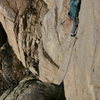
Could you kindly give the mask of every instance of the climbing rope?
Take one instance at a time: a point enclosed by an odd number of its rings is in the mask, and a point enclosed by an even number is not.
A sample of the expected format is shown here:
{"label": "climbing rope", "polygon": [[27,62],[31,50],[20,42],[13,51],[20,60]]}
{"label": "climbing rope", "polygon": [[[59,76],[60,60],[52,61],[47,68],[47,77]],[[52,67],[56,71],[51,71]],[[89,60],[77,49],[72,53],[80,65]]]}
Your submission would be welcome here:
{"label": "climbing rope", "polygon": [[60,85],[63,81],[64,80],[66,75],[68,71],[69,66],[71,59],[74,46],[76,42],[77,38],[71,38],[69,35],[69,40],[67,41],[69,41],[67,45],[68,52],[67,50],[63,58],[62,66],[60,66],[60,67],[57,74],[55,79],[54,82],[55,84]]}

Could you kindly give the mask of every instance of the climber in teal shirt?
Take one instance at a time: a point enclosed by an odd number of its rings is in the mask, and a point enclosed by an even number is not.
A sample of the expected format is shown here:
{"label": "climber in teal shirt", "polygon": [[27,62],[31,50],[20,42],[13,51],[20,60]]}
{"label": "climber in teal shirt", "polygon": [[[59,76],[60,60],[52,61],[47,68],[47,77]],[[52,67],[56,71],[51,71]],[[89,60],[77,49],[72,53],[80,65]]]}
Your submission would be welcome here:
{"label": "climber in teal shirt", "polygon": [[81,0],[70,0],[70,6],[69,10],[68,15],[71,20],[73,20],[73,26],[71,30],[71,36],[74,36],[72,37],[76,36],[78,26],[79,22],[79,14],[81,2]]}

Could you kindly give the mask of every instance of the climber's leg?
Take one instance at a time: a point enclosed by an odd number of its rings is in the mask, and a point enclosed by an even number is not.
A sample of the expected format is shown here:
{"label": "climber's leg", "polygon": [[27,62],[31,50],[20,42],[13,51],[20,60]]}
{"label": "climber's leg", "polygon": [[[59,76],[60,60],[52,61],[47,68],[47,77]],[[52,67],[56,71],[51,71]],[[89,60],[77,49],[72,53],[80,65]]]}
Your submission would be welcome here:
{"label": "climber's leg", "polygon": [[77,16],[74,20],[73,18],[73,23],[71,31],[71,36],[74,37],[76,36],[77,32],[77,30],[79,22],[79,18]]}

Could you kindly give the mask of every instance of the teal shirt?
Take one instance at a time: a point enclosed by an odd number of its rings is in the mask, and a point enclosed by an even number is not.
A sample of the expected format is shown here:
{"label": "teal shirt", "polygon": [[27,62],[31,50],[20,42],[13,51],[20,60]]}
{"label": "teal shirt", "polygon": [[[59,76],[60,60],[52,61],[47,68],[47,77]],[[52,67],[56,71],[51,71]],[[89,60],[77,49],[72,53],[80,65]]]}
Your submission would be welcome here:
{"label": "teal shirt", "polygon": [[71,15],[69,15],[71,19],[76,19],[74,18],[78,17],[80,8],[80,2],[77,3],[77,0],[70,0],[70,4],[69,13]]}

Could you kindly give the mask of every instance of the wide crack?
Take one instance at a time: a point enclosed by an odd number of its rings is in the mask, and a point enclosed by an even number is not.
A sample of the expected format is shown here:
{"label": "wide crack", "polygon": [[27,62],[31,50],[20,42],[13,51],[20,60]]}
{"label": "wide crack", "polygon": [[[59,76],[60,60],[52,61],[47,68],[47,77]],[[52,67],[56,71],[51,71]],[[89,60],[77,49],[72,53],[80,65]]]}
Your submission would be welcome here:
{"label": "wide crack", "polygon": [[4,46],[2,45],[5,44],[7,41],[7,35],[1,23],[0,24],[0,47]]}

